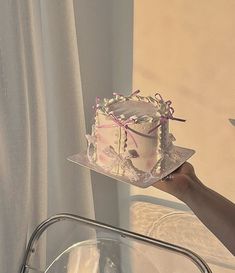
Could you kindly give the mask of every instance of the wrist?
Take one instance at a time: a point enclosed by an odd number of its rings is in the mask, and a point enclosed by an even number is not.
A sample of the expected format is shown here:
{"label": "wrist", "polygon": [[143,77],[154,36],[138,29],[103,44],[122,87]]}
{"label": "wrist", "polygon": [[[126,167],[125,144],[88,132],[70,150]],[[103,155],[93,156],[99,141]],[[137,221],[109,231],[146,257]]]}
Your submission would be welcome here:
{"label": "wrist", "polygon": [[193,201],[199,195],[204,191],[206,190],[206,186],[202,184],[202,183],[196,176],[191,178],[190,178],[187,184],[187,186],[182,194],[178,198],[185,203],[190,206],[190,205]]}

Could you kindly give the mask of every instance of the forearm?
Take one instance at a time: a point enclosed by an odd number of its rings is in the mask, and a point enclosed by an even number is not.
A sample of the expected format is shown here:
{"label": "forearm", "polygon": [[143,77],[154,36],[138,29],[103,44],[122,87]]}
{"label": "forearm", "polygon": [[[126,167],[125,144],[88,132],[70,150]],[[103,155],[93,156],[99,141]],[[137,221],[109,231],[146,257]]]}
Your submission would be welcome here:
{"label": "forearm", "polygon": [[183,197],[182,199],[192,210],[195,214],[214,234],[230,251],[235,256],[235,204],[225,198],[219,194],[208,188],[200,183],[195,183],[191,185],[191,186]]}

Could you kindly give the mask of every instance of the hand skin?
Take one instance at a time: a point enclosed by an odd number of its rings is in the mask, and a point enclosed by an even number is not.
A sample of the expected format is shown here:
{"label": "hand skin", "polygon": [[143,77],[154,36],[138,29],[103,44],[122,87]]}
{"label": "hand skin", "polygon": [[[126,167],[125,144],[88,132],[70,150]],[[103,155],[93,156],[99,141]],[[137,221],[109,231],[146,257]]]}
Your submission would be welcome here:
{"label": "hand skin", "polygon": [[153,186],[170,194],[176,197],[188,205],[195,214],[201,221],[224,245],[235,256],[235,204],[219,194],[205,186],[197,177],[193,167],[190,163],[186,162],[178,169],[172,173],[172,179],[158,181]]}

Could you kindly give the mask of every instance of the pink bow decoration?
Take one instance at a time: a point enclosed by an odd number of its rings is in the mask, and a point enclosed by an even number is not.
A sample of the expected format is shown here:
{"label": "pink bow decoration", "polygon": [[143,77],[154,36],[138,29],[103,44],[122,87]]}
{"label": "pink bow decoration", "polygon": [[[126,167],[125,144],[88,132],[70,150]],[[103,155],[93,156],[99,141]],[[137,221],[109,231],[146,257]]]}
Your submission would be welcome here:
{"label": "pink bow decoration", "polygon": [[96,111],[100,105],[100,97],[96,97],[95,104],[95,105],[91,107]]}
{"label": "pink bow decoration", "polygon": [[148,134],[149,134],[155,130],[160,126],[166,123],[169,119],[178,121],[183,122],[187,121],[184,119],[173,117],[174,112],[174,108],[170,105],[173,103],[169,100],[165,102],[164,101],[162,97],[159,93],[156,93],[155,96],[155,98],[161,102],[165,103],[167,108],[169,109],[167,114],[166,115],[162,115],[160,118],[160,120],[159,124],[150,130],[149,130]]}
{"label": "pink bow decoration", "polygon": [[138,147],[137,143],[133,135],[130,131],[129,126],[128,128],[128,124],[131,124],[132,119],[127,119],[129,120],[123,121],[123,122],[119,120],[112,114],[109,115],[113,118],[111,119],[117,124],[104,125],[96,126],[99,128],[107,128],[118,127],[118,126],[123,128],[127,134],[128,135],[129,135],[136,147]]}

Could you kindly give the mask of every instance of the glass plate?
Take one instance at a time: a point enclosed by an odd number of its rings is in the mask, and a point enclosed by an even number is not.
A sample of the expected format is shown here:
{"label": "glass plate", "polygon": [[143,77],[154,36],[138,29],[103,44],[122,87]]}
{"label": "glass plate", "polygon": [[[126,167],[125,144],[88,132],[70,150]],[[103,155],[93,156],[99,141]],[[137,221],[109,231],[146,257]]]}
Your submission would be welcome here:
{"label": "glass plate", "polygon": [[90,162],[88,158],[86,153],[79,153],[68,157],[68,160],[72,162],[80,165],[87,168],[119,181],[123,182],[142,188],[146,188],[165,177],[174,171],[190,158],[195,152],[194,150],[180,147],[174,145],[174,154],[173,152],[174,159],[171,157],[167,158],[164,164],[165,167],[161,169],[161,171],[157,174],[148,173],[145,177],[141,177],[137,180],[133,180],[129,177],[124,175],[120,176],[121,175],[115,175],[111,173],[94,163]]}

